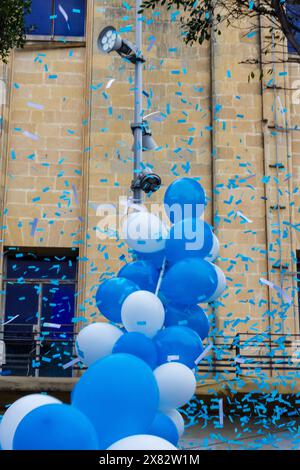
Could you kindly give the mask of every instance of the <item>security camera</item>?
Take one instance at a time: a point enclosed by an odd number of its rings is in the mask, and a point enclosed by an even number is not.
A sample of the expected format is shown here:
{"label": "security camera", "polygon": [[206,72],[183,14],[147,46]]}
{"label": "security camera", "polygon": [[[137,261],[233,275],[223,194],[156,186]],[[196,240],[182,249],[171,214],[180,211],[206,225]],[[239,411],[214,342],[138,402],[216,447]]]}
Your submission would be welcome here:
{"label": "security camera", "polygon": [[138,190],[142,190],[145,194],[153,193],[159,190],[162,184],[160,176],[151,171],[148,167],[143,172],[139,173],[136,178],[132,181],[131,188],[132,191]]}

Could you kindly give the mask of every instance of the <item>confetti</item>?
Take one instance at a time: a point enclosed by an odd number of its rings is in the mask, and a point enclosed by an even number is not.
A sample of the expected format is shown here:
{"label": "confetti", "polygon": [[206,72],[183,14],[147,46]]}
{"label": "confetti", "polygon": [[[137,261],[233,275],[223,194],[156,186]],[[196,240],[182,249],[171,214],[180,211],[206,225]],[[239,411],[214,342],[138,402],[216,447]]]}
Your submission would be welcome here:
{"label": "confetti", "polygon": [[39,140],[39,136],[31,133],[28,131],[23,131],[23,135],[26,137],[30,138],[32,140],[37,141]]}
{"label": "confetti", "polygon": [[75,365],[80,362],[80,358],[76,358],[63,365],[63,369],[65,370],[69,368],[74,366]]}
{"label": "confetti", "polygon": [[44,108],[44,106],[43,105],[31,102],[29,102],[28,101],[27,106],[37,110],[43,110]]}
{"label": "confetti", "polygon": [[115,79],[113,78],[111,79],[107,82],[106,89],[110,89],[112,85],[115,81]]}
{"label": "confetti", "polygon": [[2,326],[6,325],[12,322],[21,315],[15,315],[15,316],[3,323],[2,322]]}

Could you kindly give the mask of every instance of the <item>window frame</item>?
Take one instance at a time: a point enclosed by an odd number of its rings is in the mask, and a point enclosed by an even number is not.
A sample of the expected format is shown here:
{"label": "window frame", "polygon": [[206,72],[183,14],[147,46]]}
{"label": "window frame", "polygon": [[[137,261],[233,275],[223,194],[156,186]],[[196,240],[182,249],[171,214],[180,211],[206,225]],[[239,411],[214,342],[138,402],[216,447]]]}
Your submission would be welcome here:
{"label": "window frame", "polygon": [[[298,5],[299,7],[299,27],[300,25],[300,1],[298,0],[289,0],[286,2],[285,9],[286,10],[288,6],[293,5]],[[299,57],[297,52],[294,50],[289,50],[290,46],[290,44],[288,40],[286,40],[287,42],[287,58],[292,57],[294,58],[295,56]]]}
{"label": "window frame", "polygon": [[[1,318],[3,323],[5,322],[6,310],[6,302],[7,284],[19,284],[19,278],[7,277],[7,269],[8,255],[11,253],[34,253],[38,255],[48,257],[61,256],[70,256],[76,260],[76,271],[74,279],[70,279],[40,278],[33,279],[29,278],[23,279],[22,285],[39,285],[37,321],[33,326],[33,337],[35,338],[36,344],[35,361],[39,362],[41,358],[41,347],[44,340],[39,340],[42,333],[43,317],[43,286],[51,284],[52,282],[58,285],[71,285],[75,287],[74,302],[74,316],[75,318],[77,313],[78,291],[78,286],[79,264],[78,260],[79,254],[79,250],[66,249],[60,248],[55,249],[51,247],[45,248],[5,247],[3,253],[4,258],[3,263],[2,290],[2,300],[1,298],[2,311]],[[40,377],[40,366],[34,370],[34,377]],[[3,341],[5,334],[5,328],[4,326],[0,333],[0,341]],[[73,327],[73,335],[75,338],[76,330],[76,325],[74,322]],[[0,362],[0,372],[5,364],[5,362]],[[76,350],[74,342],[72,354],[75,354]],[[72,368],[72,377],[75,371]],[[18,323],[13,324],[17,327]],[[61,331],[62,335],[65,331]]]}
{"label": "window frame", "polygon": [[[88,0],[83,0],[85,3],[84,29],[84,36],[63,36],[54,34],[54,24],[55,20],[53,20],[53,26],[51,35],[34,35],[26,34],[26,39],[27,43],[37,42],[56,43],[61,43],[62,45],[70,43],[86,43],[86,28],[87,10],[88,6],[87,4]],[[55,0],[52,0],[54,6]],[[54,9],[53,12],[54,14]]]}

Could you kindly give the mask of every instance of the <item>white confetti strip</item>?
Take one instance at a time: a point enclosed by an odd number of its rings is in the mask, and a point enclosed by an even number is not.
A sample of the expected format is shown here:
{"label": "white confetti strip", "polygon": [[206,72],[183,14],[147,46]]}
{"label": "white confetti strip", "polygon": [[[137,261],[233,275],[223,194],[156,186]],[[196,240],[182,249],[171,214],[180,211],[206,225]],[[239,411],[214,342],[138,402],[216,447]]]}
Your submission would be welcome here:
{"label": "white confetti strip", "polygon": [[266,285],[280,294],[285,301],[289,304],[292,304],[292,300],[286,292],[286,291],[279,286],[268,280],[263,278],[259,278],[261,283]]}
{"label": "white confetti strip", "polygon": [[111,87],[115,80],[114,78],[113,78],[109,80],[106,86],[106,89],[109,89]]}
{"label": "white confetti strip", "polygon": [[35,141],[39,140],[39,136],[38,136],[27,131],[23,131],[23,135]]}
{"label": "white confetti strip", "polygon": [[240,363],[241,364],[245,363],[245,359],[241,358],[235,358],[234,362],[236,363]]}
{"label": "white confetti strip", "polygon": [[244,215],[241,211],[237,211],[236,214],[244,220],[249,223],[253,223],[253,221]]}
{"label": "white confetti strip", "polygon": [[44,109],[44,105],[39,104],[31,102],[29,102],[28,101],[27,106],[33,108],[37,110],[42,110]]}
{"label": "white confetti strip", "polygon": [[223,398],[219,399],[219,420],[220,426],[222,426],[223,428],[224,422],[224,417],[223,402]]}
{"label": "white confetti strip", "polygon": [[59,329],[61,328],[61,325],[60,324],[50,323],[44,323],[43,326],[45,327]]}
{"label": "white confetti strip", "polygon": [[66,22],[68,22],[69,18],[68,15],[62,6],[59,3],[59,10],[60,12],[63,16]]}
{"label": "white confetti strip", "polygon": [[73,359],[73,360],[69,362],[64,365],[63,364],[63,369],[66,369],[71,367],[79,362],[80,362],[80,358],[77,358]]}
{"label": "white confetti strip", "polygon": [[209,352],[212,348],[213,347],[213,343],[210,343],[204,350],[196,360],[195,359],[195,364],[198,365],[201,361]]}
{"label": "white confetti strip", "polygon": [[17,315],[15,316],[4,323],[2,323],[2,326],[6,325],[10,323],[20,316],[21,315]]}
{"label": "white confetti strip", "polygon": [[169,362],[173,361],[177,361],[181,358],[180,357],[179,355],[170,355],[168,356],[167,357],[167,361]]}

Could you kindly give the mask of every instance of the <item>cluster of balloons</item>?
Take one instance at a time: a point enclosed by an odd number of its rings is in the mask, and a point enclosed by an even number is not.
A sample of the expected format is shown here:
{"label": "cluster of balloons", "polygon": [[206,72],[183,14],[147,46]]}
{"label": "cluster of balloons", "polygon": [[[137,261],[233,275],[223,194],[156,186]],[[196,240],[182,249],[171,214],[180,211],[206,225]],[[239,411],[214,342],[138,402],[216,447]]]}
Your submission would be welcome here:
{"label": "cluster of balloons", "polygon": [[46,395],[31,395],[20,399],[7,410],[0,425],[0,444],[3,449],[28,450],[85,450],[98,449],[121,450],[147,449],[152,450],[175,449],[184,431],[184,421],[178,409],[188,403],[195,393],[196,385],[195,371],[199,357],[204,352],[203,341],[209,334],[209,322],[206,314],[199,304],[211,302],[220,296],[226,286],[224,274],[213,262],[218,255],[218,241],[209,225],[201,219],[205,206],[205,194],[201,185],[193,179],[183,178],[171,183],[165,194],[165,210],[172,224],[170,229],[156,216],[145,211],[134,212],[127,217],[123,229],[128,246],[134,250],[137,259],[122,268],[117,277],[107,280],[99,286],[96,296],[96,304],[102,314],[109,321],[90,324],[81,330],[77,337],[76,344],[78,357],[88,368],[73,388],[71,405],[66,405],[54,398]]}

